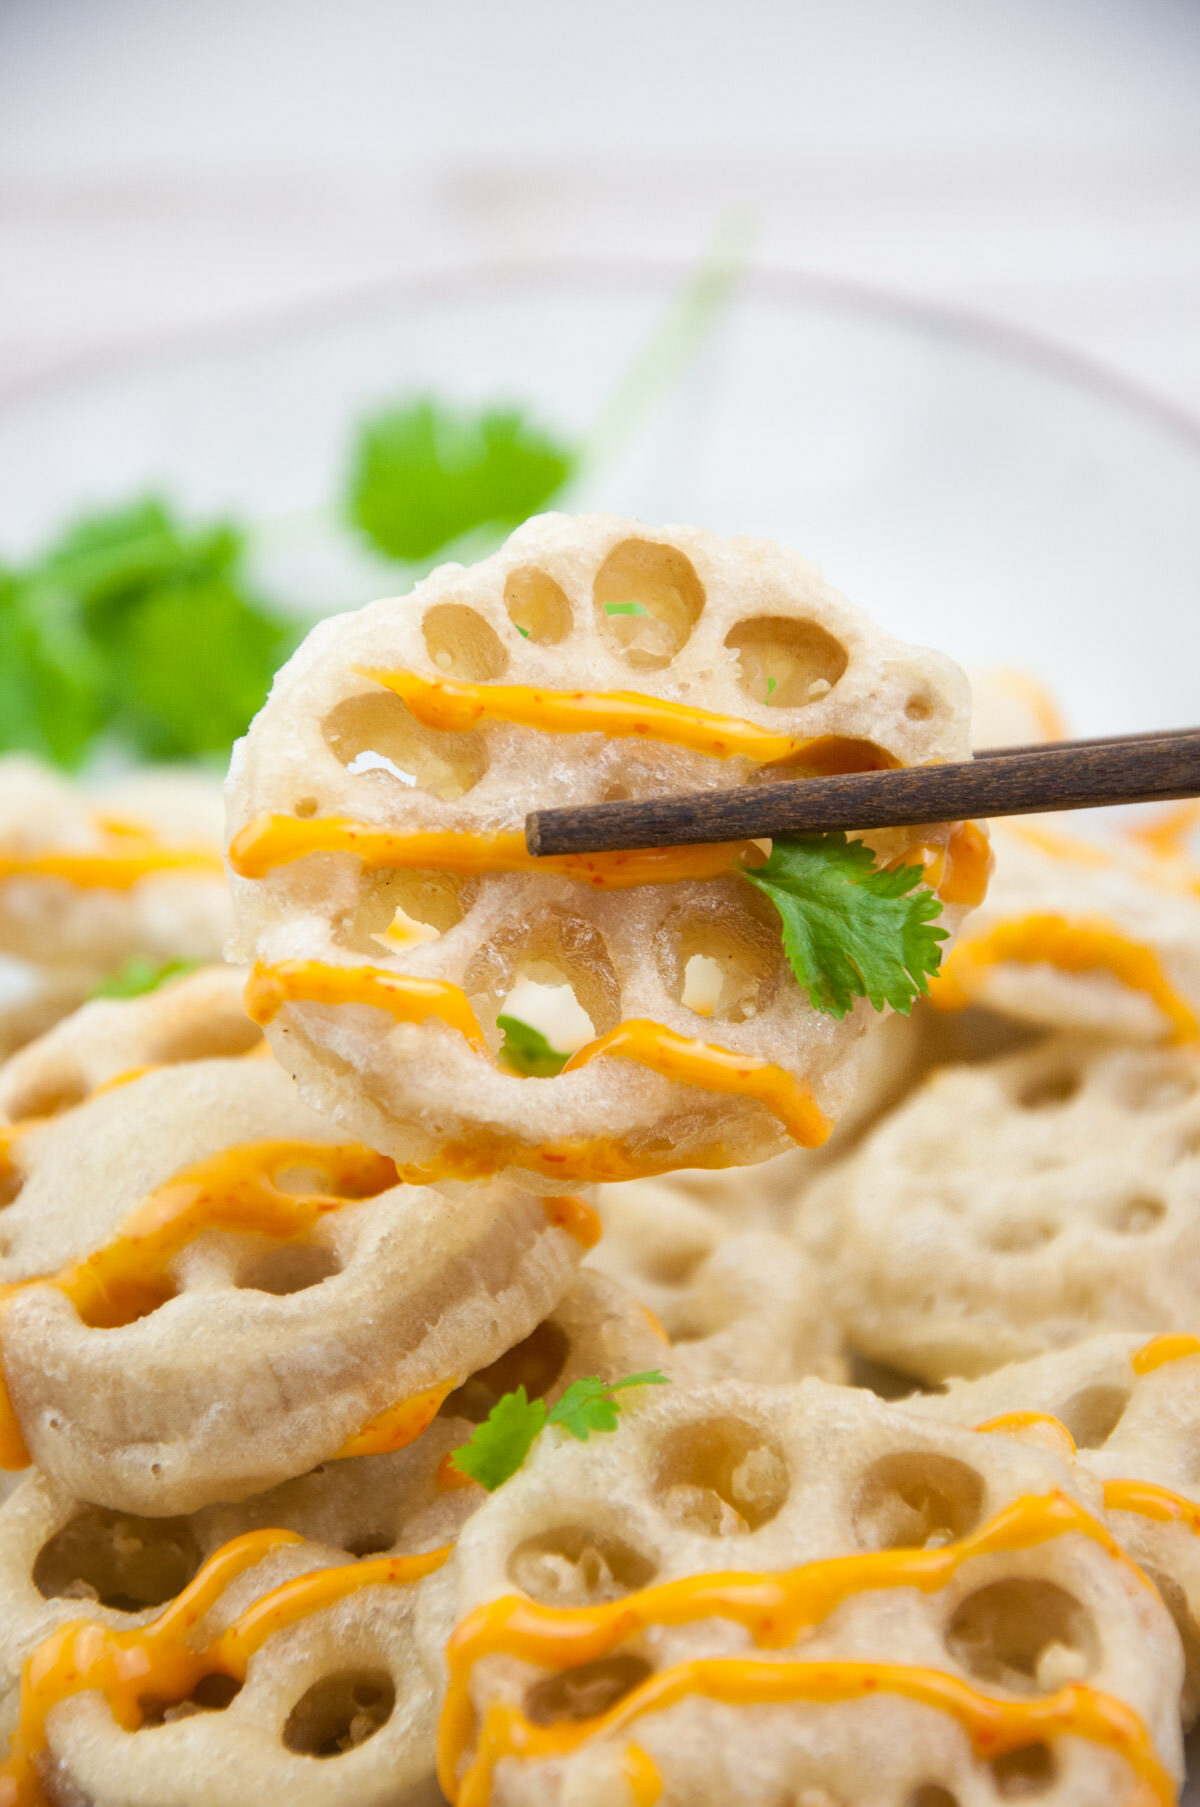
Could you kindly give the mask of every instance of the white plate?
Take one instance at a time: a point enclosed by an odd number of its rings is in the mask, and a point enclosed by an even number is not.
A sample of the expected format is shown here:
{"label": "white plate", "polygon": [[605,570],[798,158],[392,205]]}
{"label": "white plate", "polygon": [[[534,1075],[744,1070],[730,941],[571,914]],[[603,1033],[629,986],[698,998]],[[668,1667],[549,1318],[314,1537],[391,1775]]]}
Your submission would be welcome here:
{"label": "white plate", "polygon": [[[1077,732],[1127,731],[1200,718],[1200,430],[1080,365],[972,322],[929,314],[862,292],[766,273],[749,279],[681,379],[667,391],[617,458],[588,476],[571,502],[786,539],[819,561],[836,584],[901,634],[941,645],[966,661],[1025,665],[1045,675],[1062,695]],[[83,501],[120,497],[154,482],[193,508],[275,516],[328,501],[340,482],[349,422],[378,401],[425,388],[473,402],[496,397],[526,401],[561,431],[586,434],[679,288],[679,272],[605,266],[489,271],[427,279],[312,318],[100,365],[11,395],[0,403],[0,555],[29,547]],[[299,537],[282,575],[309,599],[333,608],[364,599],[364,575],[324,562],[314,568]]]}
{"label": "white plate", "polygon": [[[1026,666],[1051,682],[1077,732],[1128,731],[1200,721],[1200,429],[1083,365],[985,326],[838,286],[761,273],[749,279],[681,378],[666,390],[617,457],[589,474],[570,501],[662,521],[780,537],[818,560],[836,584],[900,634],[944,647],[965,662]],[[0,557],[31,549],[74,509],[158,486],[192,510],[277,519],[327,503],[341,484],[349,423],[379,402],[425,389],[467,401],[521,400],[563,433],[587,435],[683,282],[679,271],[601,267],[482,271],[428,279],[310,318],[96,365],[0,400]],[[323,542],[280,524],[266,565],[303,600],[334,610],[401,583],[329,554]]]}

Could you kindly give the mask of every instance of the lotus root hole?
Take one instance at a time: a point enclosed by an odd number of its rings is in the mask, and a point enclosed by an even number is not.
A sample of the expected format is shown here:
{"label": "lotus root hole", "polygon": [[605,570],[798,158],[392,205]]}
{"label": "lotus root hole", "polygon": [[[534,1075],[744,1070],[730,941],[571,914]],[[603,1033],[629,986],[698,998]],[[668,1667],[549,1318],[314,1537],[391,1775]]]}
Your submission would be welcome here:
{"label": "lotus root hole", "polygon": [[563,589],[551,576],[535,567],[520,567],[509,574],[505,582],[504,599],[509,617],[522,635],[535,644],[551,645],[560,643],[570,631],[572,624],[571,606]]}
{"label": "lotus root hole", "polygon": [[389,1673],[376,1669],[354,1669],[321,1678],[301,1696],[289,1714],[282,1731],[282,1743],[291,1752],[316,1758],[339,1757],[363,1744],[386,1724],[395,1706],[395,1685]]}
{"label": "lotus root hole", "polygon": [[1200,1636],[1186,1593],[1178,1581],[1143,1563],[1142,1571],[1158,1592],[1173,1619],[1183,1647],[1185,1662],[1185,1677],[1181,1699],[1184,1723],[1191,1725],[1200,1709]]}
{"label": "lotus root hole", "polygon": [[1098,1666],[1100,1648],[1098,1634],[1090,1612],[1072,1595],[1056,1584],[1039,1579],[1011,1577],[975,1591],[960,1604],[946,1630],[946,1644],[952,1656],[972,1677],[984,1684],[1024,1694],[1049,1693],[1084,1678]]}
{"label": "lotus root hole", "polygon": [[997,1793],[1001,1799],[1032,1799],[1048,1791],[1057,1780],[1058,1768],[1054,1753],[1046,1743],[1035,1743],[1007,1753],[991,1761],[990,1768]]}
{"label": "lotus root hole", "polygon": [[25,1176],[17,1167],[0,1161],[0,1209],[13,1203],[18,1196],[24,1184]]}
{"label": "lotus root hole", "polygon": [[887,1402],[900,1401],[929,1390],[916,1378],[898,1369],[852,1350],[849,1356],[849,1385],[869,1391]]}
{"label": "lotus root hole", "polygon": [[454,733],[433,731],[420,724],[398,697],[382,689],[352,695],[334,706],[324,718],[323,733],[331,751],[350,773],[372,787],[383,799],[394,793],[396,785],[424,790],[442,801],[454,801],[475,787],[489,767],[485,740],[479,732]]}
{"label": "lotus root hole", "polygon": [[959,1798],[949,1790],[939,1784],[927,1783],[918,1787],[906,1800],[903,1807],[960,1807]]}
{"label": "lotus root hole", "polygon": [[335,1276],[342,1268],[335,1251],[325,1244],[299,1243],[294,1245],[277,1245],[245,1263],[238,1272],[237,1283],[240,1288],[277,1296],[288,1296],[308,1290]]}
{"label": "lotus root hole", "polygon": [[1161,1224],[1167,1215],[1167,1206],[1161,1197],[1145,1193],[1139,1193],[1118,1202],[1109,1219],[1109,1227],[1117,1233],[1125,1235],[1140,1235],[1149,1234]]}
{"label": "lotus root hole", "polygon": [[200,1568],[201,1555],[187,1521],[180,1518],[148,1519],[88,1505],[43,1544],[33,1564],[33,1582],[43,1597],[88,1600],[121,1612],[135,1612],[167,1602],[180,1593]]}
{"label": "lotus root hole", "polygon": [[[644,1236],[632,1253],[641,1274],[647,1281],[669,1288],[684,1288],[694,1279],[700,1266],[710,1257],[715,1246],[715,1238],[708,1235],[691,1242],[682,1238],[657,1247]],[[653,1235],[651,1226],[646,1234]]]}
{"label": "lotus root hole", "polygon": [[567,1670],[538,1682],[527,1691],[524,1703],[525,1714],[534,1724],[546,1726],[560,1722],[588,1720],[607,1712],[648,1678],[652,1672],[649,1662],[633,1653],[604,1658]]}
{"label": "lotus root hole", "polygon": [[248,1018],[231,1012],[227,1015],[214,1012],[165,1031],[149,1047],[148,1065],[171,1065],[207,1059],[236,1057],[247,1053],[263,1041],[261,1029]]}
{"label": "lotus root hole", "polygon": [[508,1561],[508,1577],[516,1587],[540,1603],[556,1606],[581,1606],[615,1600],[650,1584],[656,1572],[655,1564],[621,1538],[587,1526],[567,1524],[525,1540],[513,1552]]}
{"label": "lotus root hole", "polygon": [[1080,1076],[1076,1071],[1066,1068],[1048,1070],[1033,1077],[1020,1090],[1017,1101],[1022,1108],[1032,1111],[1063,1107],[1078,1095],[1081,1084]]}
{"label": "lotus root hole", "polygon": [[847,669],[849,656],[843,644],[815,621],[779,616],[760,616],[742,620],[726,635],[725,643],[736,655],[741,686],[755,702],[796,709],[819,700],[831,691]]}
{"label": "lotus root hole", "polygon": [[204,1713],[225,1710],[241,1692],[242,1684],[231,1677],[220,1673],[214,1673],[202,1678],[188,1696],[176,1702],[151,1695],[142,1696],[139,1703],[143,1715],[141,1729],[149,1729]]}
{"label": "lotus root hole", "polygon": [[366,873],[361,876],[357,905],[352,916],[339,927],[338,941],[356,951],[378,958],[381,951],[394,952],[437,939],[461,921],[475,886],[448,873],[420,870]]}
{"label": "lotus root hole", "polygon": [[396,1183],[392,1163],[381,1160],[379,1168],[365,1171],[358,1180],[350,1175],[338,1178],[321,1165],[286,1165],[276,1169],[272,1177],[275,1188],[292,1196],[328,1196],[349,1199],[364,1199],[376,1196]]}
{"label": "lotus root hole", "polygon": [[91,1089],[84,1075],[77,1070],[50,1074],[29,1084],[9,1103],[8,1114],[11,1120],[44,1119],[61,1115],[79,1105],[88,1095]]}
{"label": "lotus root hole", "polygon": [[1130,1397],[1129,1391],[1117,1386],[1095,1385],[1082,1389],[1054,1413],[1066,1427],[1079,1449],[1095,1449],[1103,1447],[1121,1420]]}
{"label": "lotus root hole", "polygon": [[999,1254],[1025,1254],[1043,1247],[1054,1241],[1059,1234],[1061,1226],[1046,1218],[1019,1218],[1011,1217],[989,1225],[986,1232],[987,1246]]}
{"label": "lotus root hole", "polygon": [[598,625],[608,643],[632,669],[651,670],[664,668],[686,644],[704,609],[705,591],[690,561],[678,548],[643,540],[626,540],[613,549],[596,573],[593,590]]}
{"label": "lotus root hole", "polygon": [[[491,1025],[498,1046],[500,1032],[494,1026],[496,1016],[508,1010],[525,1021],[524,1010],[553,1006],[556,1013],[535,1024],[556,1047],[555,1034],[570,1037],[565,1051],[605,1032],[621,1019],[621,993],[617,975],[601,932],[586,918],[560,906],[552,906],[527,919],[507,921],[477,949],[468,966],[463,983],[482,1023]],[[525,994],[524,981],[534,989]]]}
{"label": "lotus root hole", "polygon": [[385,1530],[361,1535],[344,1540],[343,1545],[348,1554],[360,1559],[381,1555],[392,1549],[396,1540],[394,1532]]}
{"label": "lotus root hole", "polygon": [[968,1464],[933,1450],[890,1453],[875,1462],[858,1483],[850,1509],[859,1546],[867,1550],[907,1548],[936,1548],[969,1535],[982,1518],[985,1490],[981,1476]]}
{"label": "lotus root hole", "polygon": [[1164,1111],[1177,1108],[1195,1096],[1197,1083],[1191,1074],[1178,1071],[1165,1064],[1160,1067],[1143,1067],[1125,1076],[1121,1088],[1122,1101],[1128,1109],[1135,1111]]}
{"label": "lotus root hole", "polygon": [[907,718],[914,721],[924,721],[929,719],[932,711],[931,701],[928,696],[921,694],[915,694],[908,699],[905,706],[905,713]]}
{"label": "lotus root hole", "polygon": [[476,610],[464,604],[442,603],[429,608],[422,619],[423,634],[429,658],[438,672],[447,677],[470,682],[481,682],[496,679],[503,675],[508,665],[508,655],[493,628]]}
{"label": "lotus root hole", "polygon": [[447,1397],[441,1408],[441,1416],[465,1418],[473,1423],[481,1423],[503,1395],[523,1385],[529,1399],[541,1398],[554,1386],[566,1363],[569,1352],[569,1339],[559,1325],[547,1318],[524,1339],[487,1366],[477,1371]]}
{"label": "lotus root hole", "polygon": [[503,1001],[498,1015],[512,1016],[544,1035],[553,1049],[570,1054],[595,1038],[595,1026],[566,975],[548,963],[536,962],[527,967]]}
{"label": "lotus root hole", "polygon": [[658,1454],[653,1483],[664,1512],[683,1528],[711,1535],[728,1535],[756,1531],[775,1517],[788,1497],[788,1468],[782,1453],[757,1425],[729,1416],[681,1426],[667,1436]]}
{"label": "lotus root hole", "polygon": [[698,1015],[720,1021],[743,1022],[756,1016],[774,1000],[781,979],[781,946],[779,933],[753,911],[717,899],[699,903],[678,905],[667,913],[655,934],[655,945],[660,974],[668,994]]}
{"label": "lotus root hole", "polygon": [[293,803],[292,812],[295,816],[301,819],[310,819],[318,813],[319,807],[319,798],[309,795],[298,799]]}

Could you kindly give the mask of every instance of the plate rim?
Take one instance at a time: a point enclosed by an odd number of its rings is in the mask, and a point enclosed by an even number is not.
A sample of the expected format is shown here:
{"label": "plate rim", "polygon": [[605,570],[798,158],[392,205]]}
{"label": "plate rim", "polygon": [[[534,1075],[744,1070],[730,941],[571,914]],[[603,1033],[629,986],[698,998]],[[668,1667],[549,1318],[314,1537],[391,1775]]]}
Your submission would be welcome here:
{"label": "plate rim", "polygon": [[[148,339],[111,341],[71,355],[53,366],[0,383],[0,417],[45,399],[56,399],[82,383],[150,372],[183,359],[237,352],[372,317],[407,301],[425,305],[461,291],[508,288],[538,282],[567,284],[687,283],[700,266],[697,259],[553,256],[445,261],[361,284],[330,296],[306,299],[236,319],[169,329]],[[736,277],[737,287],[765,299],[838,305],[936,339],[964,341],[1000,359],[1055,378],[1159,428],[1200,459],[1200,417],[1088,353],[984,310],[928,299],[897,289],[785,265],[751,261]]]}

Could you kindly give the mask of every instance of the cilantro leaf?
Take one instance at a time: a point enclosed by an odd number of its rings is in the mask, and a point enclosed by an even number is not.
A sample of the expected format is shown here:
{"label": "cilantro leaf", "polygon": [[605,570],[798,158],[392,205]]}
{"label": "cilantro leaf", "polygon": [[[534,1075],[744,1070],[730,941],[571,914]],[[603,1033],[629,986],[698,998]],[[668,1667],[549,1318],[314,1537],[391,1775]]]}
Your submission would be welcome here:
{"label": "cilantro leaf", "polygon": [[768,676],[766,680],[766,701],[769,702],[773,693],[777,686],[777,682],[774,677]]}
{"label": "cilantro leaf", "polygon": [[158,962],[141,955],[135,955],[99,982],[88,995],[89,999],[123,999],[150,993],[171,979],[197,969],[202,962],[194,959],[178,958]]}
{"label": "cilantro leaf", "polygon": [[505,1037],[499,1053],[499,1059],[510,1071],[525,1076],[554,1076],[560,1073],[569,1056],[556,1050],[542,1033],[522,1020],[508,1014],[499,1014],[496,1020]]}
{"label": "cilantro leaf", "polygon": [[667,1377],[657,1370],[639,1373],[610,1384],[593,1375],[571,1382],[549,1414],[542,1399],[529,1400],[523,1384],[499,1398],[484,1422],[477,1426],[468,1442],[452,1453],[451,1465],[492,1492],[519,1470],[537,1437],[548,1423],[585,1442],[592,1433],[616,1429],[619,1406],[611,1395],[634,1386],[667,1384]]}
{"label": "cilantro leaf", "polygon": [[642,603],[635,601],[628,601],[624,602],[608,602],[604,604],[605,612],[607,616],[646,616],[648,612],[646,608]]}
{"label": "cilantro leaf", "polygon": [[74,600],[55,591],[46,592],[15,573],[0,573],[0,751],[24,750],[71,769],[79,765],[106,718],[103,700],[104,662],[89,639]]}
{"label": "cilantro leaf", "polygon": [[453,1453],[453,1466],[491,1492],[517,1472],[546,1422],[547,1408],[541,1399],[529,1400],[523,1383],[513,1392],[504,1394],[493,1407],[487,1419],[476,1427],[469,1441]]}
{"label": "cilantro leaf", "polygon": [[939,969],[945,929],[930,924],[942,907],[934,891],[922,885],[922,867],[878,868],[872,849],[838,831],[826,834],[775,841],[769,861],[744,875],[772,901],[782,918],[784,947],[793,970],[815,1008],[840,1020],[858,997],[866,997],[877,1011],[887,1004],[907,1015],[915,998],[928,991],[928,978]]}
{"label": "cilantro leaf", "polygon": [[347,499],[348,517],[385,555],[408,561],[426,559],[470,530],[486,527],[514,527],[546,505],[574,470],[574,454],[518,409],[485,409],[477,413],[457,410],[426,397],[377,413],[362,425],[355,440]]}
{"label": "cilantro leaf", "polygon": [[615,1393],[634,1386],[667,1384],[667,1378],[659,1369],[636,1374],[614,1383],[607,1383],[594,1376],[580,1378],[569,1385],[548,1415],[547,1423],[562,1428],[578,1440],[587,1441],[591,1432],[608,1432],[616,1429],[620,1404],[612,1397]]}

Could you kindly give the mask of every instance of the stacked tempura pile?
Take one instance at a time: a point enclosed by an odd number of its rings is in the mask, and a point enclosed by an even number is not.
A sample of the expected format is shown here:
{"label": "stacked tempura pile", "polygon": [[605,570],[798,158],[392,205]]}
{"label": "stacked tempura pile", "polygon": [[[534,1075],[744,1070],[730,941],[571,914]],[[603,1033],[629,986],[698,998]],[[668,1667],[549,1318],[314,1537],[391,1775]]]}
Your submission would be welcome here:
{"label": "stacked tempura pile", "polygon": [[[443,567],[409,596],[324,623],[292,660],[235,758],[227,793],[236,959],[154,983],[166,961],[217,957],[229,897],[190,819],[66,790],[20,763],[4,779],[0,944],[33,970],[38,1008],[8,1014],[14,1044],[119,966],[127,998],[86,1002],[0,1068],[2,1461],[20,1477],[0,1511],[0,1631],[8,1760],[0,1766],[0,1806],[223,1807],[271,1797],[305,1807],[486,1807],[983,1807],[1018,1796],[1073,1807],[1174,1801],[1200,1594],[1200,1294],[1193,1271],[1200,1221],[1200,892],[1188,859],[1161,824],[1157,844],[1099,851],[1044,823],[1001,831],[991,895],[985,837],[965,824],[768,849],[753,844],[532,862],[521,833],[528,809],[966,757],[970,745],[966,681],[945,659],[890,639],[780,547],[600,518],[545,517],[477,568]],[[1009,680],[989,700],[1012,739],[1054,731],[1027,682]],[[941,956],[931,1002],[905,1013]]]}

